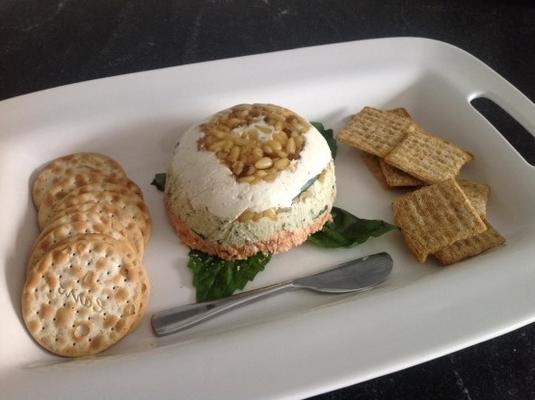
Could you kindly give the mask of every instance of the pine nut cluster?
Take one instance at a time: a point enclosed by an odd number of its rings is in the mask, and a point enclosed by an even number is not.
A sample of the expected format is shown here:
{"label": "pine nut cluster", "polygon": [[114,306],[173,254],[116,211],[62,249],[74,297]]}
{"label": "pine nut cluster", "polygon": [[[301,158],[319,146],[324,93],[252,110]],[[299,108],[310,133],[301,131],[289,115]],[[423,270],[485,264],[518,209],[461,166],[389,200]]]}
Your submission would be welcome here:
{"label": "pine nut cluster", "polygon": [[278,106],[263,104],[241,104],[216,114],[211,120],[200,127],[204,134],[198,141],[199,149],[214,152],[218,158],[232,171],[238,182],[252,184],[264,181],[273,182],[281,171],[292,168],[291,160],[298,159],[305,142],[304,134],[309,128],[309,124],[294,112]]}

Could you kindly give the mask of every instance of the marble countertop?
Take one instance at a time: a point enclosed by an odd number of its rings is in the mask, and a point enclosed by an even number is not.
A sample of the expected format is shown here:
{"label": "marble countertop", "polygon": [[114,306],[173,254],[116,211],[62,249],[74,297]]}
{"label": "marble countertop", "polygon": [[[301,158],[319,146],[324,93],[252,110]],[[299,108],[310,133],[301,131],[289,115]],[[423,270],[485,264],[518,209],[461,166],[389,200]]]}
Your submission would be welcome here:
{"label": "marble countertop", "polygon": [[[0,100],[51,87],[113,75],[222,58],[352,40],[396,36],[420,36],[446,41],[471,53],[502,75],[531,99],[535,101],[535,4],[531,1],[501,1],[350,0],[202,0],[194,1],[90,0],[5,0],[0,3]],[[364,399],[428,400],[447,399],[479,400],[500,399],[535,399],[535,323],[497,338],[417,366],[353,386],[314,397],[321,400]],[[524,140],[507,118],[497,117],[496,125],[509,132],[513,141],[524,147],[530,162],[535,162],[535,150],[531,142]]]}

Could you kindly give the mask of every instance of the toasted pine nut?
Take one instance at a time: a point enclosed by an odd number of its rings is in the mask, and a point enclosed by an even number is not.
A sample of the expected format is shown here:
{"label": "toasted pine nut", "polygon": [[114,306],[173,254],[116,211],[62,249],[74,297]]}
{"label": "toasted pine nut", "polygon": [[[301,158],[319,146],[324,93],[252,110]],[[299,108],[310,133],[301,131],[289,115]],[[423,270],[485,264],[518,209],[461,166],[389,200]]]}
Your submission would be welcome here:
{"label": "toasted pine nut", "polygon": [[296,145],[294,139],[295,138],[289,138],[286,144],[286,151],[290,154],[294,153],[296,150]]}
{"label": "toasted pine nut", "polygon": [[275,161],[274,165],[277,169],[282,170],[283,170],[288,166],[290,162],[289,162],[288,158],[281,158],[276,161]]}
{"label": "toasted pine nut", "polygon": [[262,148],[262,149],[264,153],[269,155],[273,153],[273,149],[268,145],[264,145]]}
{"label": "toasted pine nut", "polygon": [[271,167],[273,163],[271,158],[267,157],[263,157],[255,163],[255,168],[260,169],[265,169]]}
{"label": "toasted pine nut", "polygon": [[239,159],[240,151],[240,147],[236,146],[233,146],[231,150],[229,156],[229,160],[233,162],[237,161],[238,157]]}
{"label": "toasted pine nut", "polygon": [[263,179],[268,182],[273,182],[276,178],[278,174],[274,173],[273,173],[266,175]]}
{"label": "toasted pine nut", "polygon": [[247,176],[239,178],[239,183],[252,183],[255,179],[255,177],[253,176]]}
{"label": "toasted pine nut", "polygon": [[254,213],[248,210],[245,210],[238,218],[239,222],[246,222],[252,220],[254,216]]}
{"label": "toasted pine nut", "polygon": [[257,178],[262,178],[268,174],[265,170],[260,169],[256,171],[254,175]]}
{"label": "toasted pine nut", "polygon": [[277,215],[273,208],[271,208],[264,211],[263,212],[263,216],[268,218],[272,220],[276,220],[277,219]]}
{"label": "toasted pine nut", "polygon": [[270,140],[267,144],[275,151],[283,149],[281,143],[275,140]]}

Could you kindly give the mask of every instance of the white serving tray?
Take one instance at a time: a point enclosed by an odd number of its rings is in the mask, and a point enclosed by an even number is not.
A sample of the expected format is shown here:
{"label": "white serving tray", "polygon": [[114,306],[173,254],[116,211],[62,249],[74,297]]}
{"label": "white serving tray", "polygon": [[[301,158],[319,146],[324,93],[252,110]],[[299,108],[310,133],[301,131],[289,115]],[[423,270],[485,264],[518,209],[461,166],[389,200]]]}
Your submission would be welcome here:
{"label": "white serving tray", "polygon": [[[535,171],[470,104],[471,99],[483,95],[498,103],[529,130],[535,133],[535,106],[525,96],[477,59],[456,47],[437,41],[415,38],[393,38],[344,43],[183,66],[86,82],[18,97],[0,103],[0,206],[0,386],[2,399],[23,398],[53,399],[62,398],[255,399],[300,398],[359,382],[419,363],[515,329],[535,320],[535,212]],[[385,250],[394,257],[394,272],[386,284],[373,291],[355,296],[320,295],[304,292],[287,293],[236,311],[179,334],[159,339],[152,335],[148,321],[153,311],[194,301],[186,248],[179,244],[165,218],[161,196],[149,183],[155,173],[162,171],[184,129],[217,110],[243,102],[271,102],[289,107],[307,118],[339,130],[348,116],[366,105],[388,108],[406,106],[419,123],[475,154],[475,160],[465,167],[461,174],[492,185],[488,218],[509,240],[504,248],[445,269],[430,261],[420,266],[405,248],[397,231],[353,249],[324,251],[306,245],[276,257],[248,288],[253,288],[325,269],[340,261]],[[49,355],[34,343],[21,323],[19,299],[27,256],[37,233],[36,214],[31,204],[29,189],[32,175],[46,161],[72,151],[99,151],[115,157],[144,191],[154,219],[154,233],[144,259],[152,281],[151,307],[138,331],[98,357],[72,361]],[[336,164],[340,206],[366,218],[392,219],[390,205],[394,194],[382,190],[362,164],[355,151],[341,144]]]}

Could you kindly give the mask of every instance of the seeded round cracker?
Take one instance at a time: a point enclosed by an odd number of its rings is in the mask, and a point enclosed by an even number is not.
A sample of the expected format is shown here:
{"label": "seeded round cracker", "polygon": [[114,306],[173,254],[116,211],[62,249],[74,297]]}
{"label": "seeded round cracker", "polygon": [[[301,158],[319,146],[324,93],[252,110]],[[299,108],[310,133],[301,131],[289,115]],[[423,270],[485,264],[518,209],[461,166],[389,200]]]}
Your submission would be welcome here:
{"label": "seeded round cracker", "polygon": [[410,133],[416,129],[416,124],[411,120],[391,112],[379,110],[369,107],[364,107],[364,109],[355,115],[337,135],[336,139],[344,143],[357,148],[368,153],[376,155],[380,157],[384,157],[389,153]]}
{"label": "seeded round cracker", "polygon": [[78,172],[96,172],[102,175],[125,178],[126,174],[122,168],[116,161],[109,157],[101,154],[93,153],[75,153],[55,159],[44,167],[35,179],[32,188],[32,197],[35,208],[39,209],[41,203],[50,189],[68,176],[74,175]]}
{"label": "seeded round cracker", "polygon": [[443,182],[427,186],[396,198],[393,202],[393,207],[395,224],[400,228],[406,243],[419,262],[424,262],[429,254],[435,253],[439,250],[456,242],[470,237],[486,230],[486,226],[475,210],[462,190],[454,179],[450,179]]}
{"label": "seeded round cracker", "polygon": [[126,335],[138,317],[142,295],[141,280],[141,267],[138,260],[132,256],[130,248],[108,237],[101,235],[87,235],[80,239],[54,248],[45,255],[29,274],[23,288],[21,301],[23,318],[30,333],[38,343],[48,350],[59,355],[72,357],[93,354],[103,351]]}
{"label": "seeded round cracker", "polygon": [[26,271],[30,271],[47,252],[53,247],[74,236],[85,234],[100,234],[109,236],[118,241],[133,246],[123,234],[114,227],[114,221],[110,219],[106,222],[91,220],[75,222],[71,222],[59,225],[48,231],[44,235],[40,235],[36,241],[31,253]]}
{"label": "seeded round cracker", "polygon": [[141,260],[144,254],[144,240],[140,228],[135,224],[131,224],[127,227],[120,220],[126,221],[129,217],[118,218],[113,216],[121,213],[119,209],[110,206],[109,212],[105,213],[102,208],[95,203],[84,205],[83,212],[79,212],[81,207],[75,206],[65,210],[55,219],[51,221],[44,227],[35,243],[38,243],[41,237],[43,237],[51,231],[59,226],[70,223],[89,222],[93,224],[102,224],[110,227],[120,234],[125,237],[132,246]]}
{"label": "seeded round cracker", "polygon": [[385,162],[427,183],[436,183],[457,176],[462,166],[473,158],[472,155],[455,145],[433,135],[429,134],[419,127],[414,132],[407,136],[384,157]]}
{"label": "seeded round cracker", "polygon": [[146,244],[150,237],[152,224],[149,210],[143,202],[111,192],[92,192],[91,194],[87,193],[80,196],[80,204],[73,204],[72,206],[59,210],[52,215],[52,220],[60,218],[71,213],[78,213],[95,212],[100,215],[109,216],[117,220],[128,230],[135,229],[134,225],[140,230],[143,237],[143,243]]}

